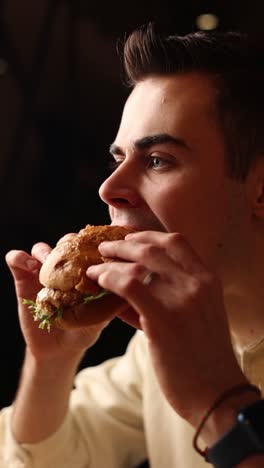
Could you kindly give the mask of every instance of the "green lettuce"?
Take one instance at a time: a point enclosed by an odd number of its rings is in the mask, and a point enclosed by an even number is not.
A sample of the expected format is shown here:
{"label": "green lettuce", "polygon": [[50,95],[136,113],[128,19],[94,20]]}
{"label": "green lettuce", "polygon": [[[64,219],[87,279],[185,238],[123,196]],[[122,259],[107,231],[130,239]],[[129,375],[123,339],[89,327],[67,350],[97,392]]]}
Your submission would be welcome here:
{"label": "green lettuce", "polygon": [[[31,300],[23,299],[22,303],[28,307],[33,316],[34,321],[40,321],[39,328],[42,329],[47,329],[48,332],[50,332],[53,320],[58,320],[62,317],[63,313],[63,308],[54,308],[54,312],[48,316],[46,313],[37,303]],[[87,295],[83,297],[83,301],[85,304],[93,301],[99,299],[104,296],[110,294],[110,292],[102,288],[98,294],[94,295]]]}

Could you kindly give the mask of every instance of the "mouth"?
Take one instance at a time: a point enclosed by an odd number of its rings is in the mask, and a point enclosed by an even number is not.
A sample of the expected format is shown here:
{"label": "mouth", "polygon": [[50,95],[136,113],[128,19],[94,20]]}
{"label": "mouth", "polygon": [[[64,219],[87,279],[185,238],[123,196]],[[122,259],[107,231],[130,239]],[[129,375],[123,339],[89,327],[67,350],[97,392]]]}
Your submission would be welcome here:
{"label": "mouth", "polygon": [[109,205],[110,225],[114,226],[118,226],[127,227],[132,229],[136,231],[152,231],[167,232],[167,229],[152,210],[145,207],[133,207],[133,209],[128,207],[123,207],[119,209],[115,209],[113,206]]}
{"label": "mouth", "polygon": [[157,225],[143,224],[132,223],[126,222],[128,223],[118,222],[113,222],[112,221],[111,226],[115,226],[115,225],[132,229],[135,231],[139,232],[140,231],[152,231],[167,232],[165,228],[161,225]]}
{"label": "mouth", "polygon": [[129,223],[113,222],[109,225],[114,226],[118,226],[127,228],[131,229],[135,231],[141,231],[146,230],[146,228],[138,227],[140,226],[135,224]]}
{"label": "mouth", "polygon": [[110,215],[111,221],[110,225],[114,226],[118,226],[127,227],[132,229],[136,231],[152,231],[167,232],[166,228],[153,212],[145,210],[132,210],[110,210]]}

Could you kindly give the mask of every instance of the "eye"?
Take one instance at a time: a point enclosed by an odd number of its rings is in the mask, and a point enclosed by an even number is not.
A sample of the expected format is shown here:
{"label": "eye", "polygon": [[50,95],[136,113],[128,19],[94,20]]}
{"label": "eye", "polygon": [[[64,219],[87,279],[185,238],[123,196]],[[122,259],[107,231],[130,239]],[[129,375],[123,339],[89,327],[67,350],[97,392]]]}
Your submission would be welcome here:
{"label": "eye", "polygon": [[163,163],[162,159],[159,156],[155,156],[151,158],[151,163],[153,168],[158,168],[162,167]]}
{"label": "eye", "polygon": [[156,155],[152,155],[150,158],[149,166],[154,169],[159,169],[163,168],[170,163],[163,157]]}

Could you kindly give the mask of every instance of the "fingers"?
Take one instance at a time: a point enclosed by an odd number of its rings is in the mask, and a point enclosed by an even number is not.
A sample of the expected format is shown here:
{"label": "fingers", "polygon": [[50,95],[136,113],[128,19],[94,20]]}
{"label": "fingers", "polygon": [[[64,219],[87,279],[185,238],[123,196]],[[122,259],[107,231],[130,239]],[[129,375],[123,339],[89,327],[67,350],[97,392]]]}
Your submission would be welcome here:
{"label": "fingers", "polygon": [[13,250],[8,252],[6,256],[6,261],[9,268],[14,279],[17,296],[18,299],[23,298],[35,300],[36,294],[40,287],[39,278],[38,280],[41,264],[38,260],[34,258],[24,251]]}
{"label": "fingers", "polygon": [[149,337],[153,337],[155,329],[159,329],[162,318],[157,311],[162,311],[162,306],[160,301],[160,297],[164,296],[164,282],[151,283],[151,287],[143,285],[139,277],[143,273],[138,268],[138,264],[126,264],[122,262],[114,262],[110,263],[89,267],[87,272],[88,276],[97,281],[101,287],[110,290],[127,301],[130,306],[127,310],[118,313],[118,316],[132,326],[136,328],[142,329],[147,332]]}
{"label": "fingers", "polygon": [[[32,272],[39,269],[41,265],[46,259],[52,249],[49,245],[43,242],[37,242],[32,248],[31,252],[31,256],[23,251],[17,250],[13,250],[7,253],[6,257],[6,261],[8,265],[11,270],[20,269],[25,271]],[[61,238],[58,242],[58,244],[67,240],[77,235],[78,234],[70,233]]]}
{"label": "fingers", "polygon": [[[160,326],[160,314],[153,315],[153,311],[162,310],[162,303],[168,313],[173,312],[177,309],[181,310],[186,297],[190,303],[195,291],[201,289],[202,282],[209,274],[202,264],[198,256],[181,234],[172,234],[149,231],[127,235],[124,241],[103,242],[99,247],[100,252],[104,257],[121,258],[125,262],[118,262],[106,263],[89,268],[86,273],[90,278],[98,282],[101,286],[114,292],[127,300],[130,305],[138,314],[141,327],[150,334]],[[148,270],[157,274],[150,284],[144,284],[143,280]],[[169,297],[174,300],[169,301]],[[157,326],[153,327],[155,322]]]}
{"label": "fingers", "polygon": [[[92,266],[87,269],[87,276],[94,281],[98,282],[101,287],[105,288],[117,293],[118,295],[122,295],[122,294],[122,290],[119,290],[119,284],[124,286],[126,281],[135,281],[143,283],[144,279],[148,273],[145,267],[139,264],[135,263],[113,262],[108,262],[101,264]],[[118,279],[118,283],[116,283],[115,277],[119,278]],[[124,290],[123,294],[125,294]]]}
{"label": "fingers", "polygon": [[9,268],[13,275],[18,279],[19,271],[23,274],[22,272],[35,273],[39,271],[41,264],[38,260],[34,258],[27,253],[23,251],[17,250],[12,250],[6,254],[6,262]]}
{"label": "fingers", "polygon": [[31,251],[32,257],[36,258],[39,262],[44,263],[44,262],[51,251],[52,250],[50,246],[47,244],[43,242],[38,242],[40,243],[37,243],[33,246]]}
{"label": "fingers", "polygon": [[104,256],[113,258],[116,257],[132,262],[136,262],[138,266],[145,267],[144,273],[146,277],[146,269],[153,272],[158,273],[161,277],[170,279],[175,269],[175,263],[163,248],[150,244],[142,243],[131,240],[127,241],[113,241],[100,244],[99,249],[100,253]]}
{"label": "fingers", "polygon": [[[44,262],[51,251],[52,249],[49,245],[43,242],[39,242],[34,245],[31,252],[32,256],[39,260],[41,263],[45,263]],[[60,239],[57,243],[57,245],[58,245],[71,239],[77,236],[77,234],[75,233],[68,233]]]}
{"label": "fingers", "polygon": [[146,244],[151,244],[166,250],[172,259],[182,266],[184,270],[188,271],[190,273],[199,273],[204,272],[205,268],[200,258],[187,241],[184,236],[180,233],[168,233],[153,231],[141,231],[143,232],[132,233],[127,235],[125,239],[131,241],[139,242]]}
{"label": "fingers", "polygon": [[24,279],[26,273],[35,275],[39,273],[40,268],[42,264],[45,260],[51,249],[47,244],[41,242],[34,245],[32,249],[32,255],[29,255],[27,252],[19,250],[13,250],[9,251],[6,255],[6,262],[15,280],[19,281],[20,279]]}
{"label": "fingers", "polygon": [[136,264],[128,264],[113,262],[111,263],[94,266],[89,268],[87,274],[93,279],[97,279],[98,283],[104,288],[112,291],[126,300],[131,307],[117,315],[124,321],[137,328],[142,328],[149,333],[152,333],[148,326],[149,320],[155,323],[160,320],[159,315],[154,311],[161,310],[161,307],[157,298],[151,292],[149,288],[146,295],[146,288],[137,277],[138,273],[137,266]]}
{"label": "fingers", "polygon": [[[52,248],[47,244],[43,242],[38,242],[33,246],[31,251],[32,257],[33,257],[39,261],[39,262],[44,263],[47,257],[52,250]],[[78,234],[73,233],[69,233],[61,238],[57,243],[57,245],[66,241],[76,236]]]}

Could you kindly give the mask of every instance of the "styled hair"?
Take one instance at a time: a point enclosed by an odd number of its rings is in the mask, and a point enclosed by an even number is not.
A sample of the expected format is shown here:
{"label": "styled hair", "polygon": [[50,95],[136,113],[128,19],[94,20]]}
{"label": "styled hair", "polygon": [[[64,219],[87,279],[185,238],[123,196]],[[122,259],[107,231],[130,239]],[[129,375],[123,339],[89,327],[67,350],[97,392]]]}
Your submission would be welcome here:
{"label": "styled hair", "polygon": [[230,177],[240,180],[245,180],[250,169],[258,157],[264,153],[264,52],[262,48],[245,34],[234,32],[207,32],[201,31],[182,36],[166,36],[157,32],[153,24],[149,24],[136,30],[126,39],[123,49],[122,58],[125,81],[128,86],[133,87],[139,82],[151,75],[170,75],[191,72],[199,72],[211,75],[217,89],[216,98],[216,113],[222,129],[226,148],[227,170]]}

